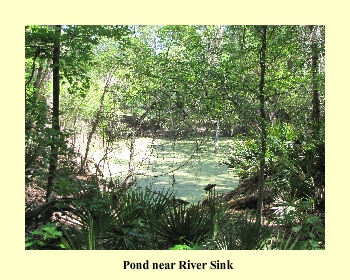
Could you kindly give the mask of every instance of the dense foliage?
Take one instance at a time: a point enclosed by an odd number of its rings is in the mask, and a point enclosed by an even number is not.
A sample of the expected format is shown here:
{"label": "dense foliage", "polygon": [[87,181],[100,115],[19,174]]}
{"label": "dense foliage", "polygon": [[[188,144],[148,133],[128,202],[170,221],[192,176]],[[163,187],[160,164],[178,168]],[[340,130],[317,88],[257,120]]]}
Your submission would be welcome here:
{"label": "dense foliage", "polygon": [[[325,217],[325,64],[325,26],[64,26],[39,26],[25,27],[25,135],[26,249],[287,249],[317,249],[325,247],[324,221]],[[216,133],[215,154],[219,151],[219,135],[233,139],[230,149],[224,151],[226,159],[219,163],[234,169],[240,180],[239,187],[224,196],[208,186],[206,198],[195,203],[187,203],[177,198],[174,173],[196,158],[201,158],[203,141],[214,138]],[[173,180],[161,190],[148,186],[141,186],[138,170],[152,155],[160,156],[155,149],[156,139],[171,139],[174,148],[179,140],[191,139],[195,146],[184,165],[164,161],[152,168],[150,177],[173,176]],[[143,157],[136,141],[146,137],[152,139]],[[113,154],[128,153],[128,161],[115,162]],[[163,172],[160,164],[169,164],[173,170]]]}

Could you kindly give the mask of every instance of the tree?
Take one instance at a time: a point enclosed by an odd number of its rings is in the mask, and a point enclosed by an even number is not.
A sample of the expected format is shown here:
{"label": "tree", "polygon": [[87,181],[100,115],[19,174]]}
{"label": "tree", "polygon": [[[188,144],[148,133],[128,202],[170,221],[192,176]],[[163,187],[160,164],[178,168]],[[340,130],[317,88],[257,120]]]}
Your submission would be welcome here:
{"label": "tree", "polygon": [[51,154],[49,168],[47,188],[46,195],[46,203],[49,200],[55,177],[55,173],[57,168],[58,160],[58,144],[56,140],[59,136],[60,129],[59,120],[59,107],[60,85],[60,59],[61,37],[61,25],[56,25],[55,29],[52,60],[53,66],[53,98],[52,123],[52,128],[53,130],[51,142]]}
{"label": "tree", "polygon": [[316,144],[313,164],[312,169],[312,175],[314,180],[315,190],[315,197],[316,205],[323,213],[325,208],[324,202],[325,190],[324,191],[325,183],[325,147],[322,127],[324,127],[324,121],[322,120],[320,106],[320,91],[323,87],[323,76],[321,71],[322,67],[322,59],[324,43],[323,36],[323,26],[309,26],[311,51],[311,71],[312,105],[311,121],[313,126],[313,137]]}
{"label": "tree", "polygon": [[317,131],[320,124],[320,108],[319,85],[319,80],[318,76],[319,68],[319,57],[321,53],[322,47],[322,43],[320,45],[320,41],[322,42],[322,38],[320,33],[322,32],[322,27],[316,26],[309,26],[310,34],[311,56],[311,73],[312,95],[312,109],[311,120],[315,126],[316,131],[315,132],[317,135]]}
{"label": "tree", "polygon": [[[88,71],[93,64],[93,48],[99,41],[103,37],[113,37],[120,40],[128,31],[128,27],[117,26],[26,26],[26,58],[32,61],[32,67],[30,72],[26,75],[28,78],[26,82],[26,100],[29,98],[32,92],[37,92],[42,70],[41,64],[37,70],[37,61],[52,61],[53,82],[52,105],[51,130],[43,136],[47,139],[47,143],[41,143],[44,145],[50,144],[51,150],[49,157],[48,175],[46,201],[50,198],[51,191],[54,184],[58,162],[58,157],[60,145],[64,145],[64,141],[60,129],[60,110],[59,106],[60,92],[61,84],[68,92],[85,96],[86,92],[90,86],[90,78],[88,75]],[[28,102],[26,108],[28,111],[28,131],[32,130],[31,119],[32,119],[30,106],[33,104]],[[25,156],[31,159],[26,162],[26,168],[38,154],[32,156],[28,154]],[[32,81],[37,71],[37,78],[32,86]],[[26,134],[30,138],[30,133]],[[39,128],[45,131],[45,128]]]}
{"label": "tree", "polygon": [[267,26],[256,27],[261,37],[261,47],[259,55],[260,61],[260,72],[259,93],[258,100],[259,98],[260,125],[260,130],[261,148],[260,155],[259,178],[258,198],[257,207],[257,224],[261,224],[261,216],[262,212],[263,202],[265,183],[265,158],[266,154],[267,122],[265,107],[265,83],[266,61],[267,37]]}

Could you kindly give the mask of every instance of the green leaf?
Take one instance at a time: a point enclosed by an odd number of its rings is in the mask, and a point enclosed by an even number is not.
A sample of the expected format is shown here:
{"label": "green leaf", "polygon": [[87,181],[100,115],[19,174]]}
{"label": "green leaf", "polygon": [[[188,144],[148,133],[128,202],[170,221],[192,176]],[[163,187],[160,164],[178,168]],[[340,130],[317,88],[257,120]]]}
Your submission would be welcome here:
{"label": "green leaf", "polygon": [[309,232],[309,237],[312,239],[316,239],[315,235],[311,232]]}
{"label": "green leaf", "polygon": [[302,226],[300,225],[292,227],[292,231],[297,232],[300,230],[301,230]]}
{"label": "green leaf", "polygon": [[318,217],[314,216],[310,216],[306,219],[306,223],[311,224],[316,223],[314,222],[319,222],[321,219]]}
{"label": "green leaf", "polygon": [[312,239],[308,240],[308,241],[311,245],[313,248],[318,248],[320,246],[317,241],[316,241]]}
{"label": "green leaf", "polygon": [[183,245],[179,244],[178,244],[173,247],[169,248],[169,250],[192,250],[192,248],[184,244]]}
{"label": "green leaf", "polygon": [[31,247],[32,245],[36,243],[37,242],[27,242],[29,243],[25,243],[25,247],[28,248],[26,247]]}

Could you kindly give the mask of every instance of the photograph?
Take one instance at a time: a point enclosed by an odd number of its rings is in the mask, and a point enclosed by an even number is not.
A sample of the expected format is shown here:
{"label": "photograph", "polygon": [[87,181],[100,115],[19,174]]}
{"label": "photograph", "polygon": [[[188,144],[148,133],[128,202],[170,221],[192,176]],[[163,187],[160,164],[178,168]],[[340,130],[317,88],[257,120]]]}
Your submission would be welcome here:
{"label": "photograph", "polygon": [[[141,24],[107,25],[63,25],[24,25],[25,85],[24,117],[25,137],[25,229],[24,250],[221,250],[325,250],[325,25],[217,25],[180,24],[170,25]],[[154,262],[145,257],[142,261],[124,258],[117,266],[121,269],[233,270],[235,264],[228,259],[214,257],[205,262],[185,257]]]}

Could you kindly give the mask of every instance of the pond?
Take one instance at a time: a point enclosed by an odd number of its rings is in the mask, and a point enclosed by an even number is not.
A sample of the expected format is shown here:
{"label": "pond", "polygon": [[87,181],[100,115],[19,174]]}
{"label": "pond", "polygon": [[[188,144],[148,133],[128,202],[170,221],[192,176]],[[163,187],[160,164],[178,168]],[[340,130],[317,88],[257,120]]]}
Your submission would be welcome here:
{"label": "pond", "polygon": [[[233,138],[221,138],[219,143],[220,149],[216,155],[214,152],[214,138],[202,138],[186,139],[174,141],[167,139],[137,138],[135,145],[135,167],[136,185],[142,187],[146,187],[161,191],[164,188],[171,188],[177,192],[177,197],[190,202],[196,202],[206,196],[205,191],[202,189],[208,184],[216,184],[216,193],[227,192],[238,186],[238,178],[233,171],[220,163],[225,157],[226,152],[234,140]],[[124,179],[127,173],[130,154],[129,153],[128,142],[120,141],[116,145],[108,160],[108,165],[101,166],[112,180]],[[97,151],[92,153],[95,161],[98,162],[102,155],[102,151]]]}

